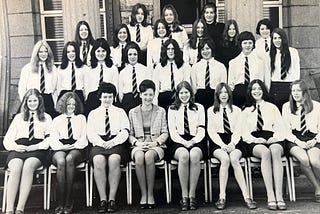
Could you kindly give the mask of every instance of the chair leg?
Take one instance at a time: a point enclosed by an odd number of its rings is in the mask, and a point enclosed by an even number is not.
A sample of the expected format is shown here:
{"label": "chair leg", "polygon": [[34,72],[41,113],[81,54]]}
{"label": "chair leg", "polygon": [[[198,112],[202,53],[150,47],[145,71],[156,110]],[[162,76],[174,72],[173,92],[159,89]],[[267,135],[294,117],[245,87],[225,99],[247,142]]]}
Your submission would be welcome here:
{"label": "chair leg", "polygon": [[90,170],[90,176],[89,183],[90,181],[89,192],[89,206],[92,207],[92,203],[93,197],[92,199],[93,195],[93,168],[91,165]]}
{"label": "chair leg", "polygon": [[294,172],[293,161],[292,157],[289,157],[290,167],[291,178],[292,192],[292,201],[296,202],[294,201],[296,201],[295,185]]}
{"label": "chair leg", "polygon": [[208,200],[208,183],[207,178],[208,180],[207,175],[207,161],[204,161],[203,169],[204,171],[204,180],[205,196],[205,201],[207,204]]}
{"label": "chair leg", "polygon": [[88,163],[85,163],[85,174],[86,190],[86,206],[88,207],[90,206],[89,197],[89,168]]}
{"label": "chair leg", "polygon": [[127,201],[128,205],[131,205],[132,203],[132,169],[131,162],[128,162],[126,175],[127,193]]}
{"label": "chair leg", "polygon": [[3,192],[2,211],[4,214],[6,210],[6,206],[7,190],[7,183],[9,175],[9,173],[8,168],[7,170],[5,170],[4,181]]}
{"label": "chair leg", "polygon": [[168,179],[169,181],[168,176],[168,165],[166,161],[165,160],[164,166],[165,174],[165,178],[166,194],[167,204],[171,203],[170,202],[170,197],[169,188],[169,184]]}
{"label": "chair leg", "polygon": [[285,165],[286,163],[285,169],[286,167],[286,176],[288,189],[289,193],[289,198],[291,202],[292,200],[292,188],[290,175],[289,168],[289,163],[287,159],[286,158]]}
{"label": "chair leg", "polygon": [[172,183],[171,184],[172,180],[171,175],[172,177],[171,172],[172,168],[171,170],[172,165],[170,162],[168,165],[168,173],[169,187],[169,197],[170,195],[169,200],[170,204],[172,200],[172,185],[171,187]]}
{"label": "chair leg", "polygon": [[52,174],[52,170],[51,166],[49,166],[48,173],[48,183],[47,187],[48,191],[47,198],[47,210],[50,210],[50,206],[51,190],[51,186]]}
{"label": "chair leg", "polygon": [[209,191],[209,201],[211,204],[212,200],[212,168],[211,170],[212,164],[211,166],[211,162],[209,159],[208,164],[208,175]]}
{"label": "chair leg", "polygon": [[253,201],[253,197],[252,182],[252,178],[251,169],[251,165],[250,158],[248,158],[248,170],[249,184],[249,191],[250,197]]}
{"label": "chair leg", "polygon": [[44,190],[44,203],[43,201],[44,205],[44,210],[49,210],[49,205],[47,203],[47,181],[48,171],[46,167],[44,170],[44,188],[43,186]]}
{"label": "chair leg", "polygon": [[246,159],[244,159],[244,162],[245,176],[247,189],[249,190],[249,178],[248,171],[248,167]]}

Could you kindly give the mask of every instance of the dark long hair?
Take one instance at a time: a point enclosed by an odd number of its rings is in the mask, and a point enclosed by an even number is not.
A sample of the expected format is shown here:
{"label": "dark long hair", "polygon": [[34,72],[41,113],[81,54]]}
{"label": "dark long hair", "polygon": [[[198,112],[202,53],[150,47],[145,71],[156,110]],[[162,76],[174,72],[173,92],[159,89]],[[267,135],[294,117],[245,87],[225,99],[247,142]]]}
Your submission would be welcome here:
{"label": "dark long hair", "polygon": [[172,4],[168,4],[164,6],[162,12],[162,19],[165,20],[165,11],[167,10],[171,10],[173,14],[174,18],[172,25],[172,30],[173,28],[172,32],[180,32],[183,30],[180,27],[180,22],[178,16],[178,14],[176,10]]}
{"label": "dark long hair", "polygon": [[269,28],[270,32],[273,32],[274,26],[273,28],[272,22],[268,19],[264,19],[260,20],[257,24],[256,30],[256,34],[260,35],[260,29],[261,25],[265,25],[267,28],[268,30]]}
{"label": "dark long hair", "polygon": [[206,9],[208,8],[212,8],[215,14],[214,19],[214,23],[216,23],[217,15],[217,8],[215,3],[209,3],[205,5],[202,11],[202,19],[205,20],[204,14]]}
{"label": "dark long hair", "polygon": [[127,43],[131,41],[131,38],[129,30],[127,26],[128,25],[122,24],[118,25],[115,29],[115,30],[113,34],[113,46],[114,48],[118,47],[119,43],[118,35],[119,31],[123,28],[125,29],[127,33],[127,37],[126,42]]}
{"label": "dark long hair", "polygon": [[157,21],[155,22],[153,30],[154,30],[154,37],[156,38],[160,37],[159,36],[157,32],[158,25],[161,23],[163,24],[166,30],[166,34],[165,37],[168,37],[170,33],[170,30],[168,24],[164,21],[166,20],[161,19],[157,19],[159,20],[155,20]]}
{"label": "dark long hair", "polygon": [[194,110],[194,111],[198,110],[198,108],[196,104],[195,105],[195,100],[193,90],[190,84],[186,81],[181,81],[177,86],[177,88],[175,94],[175,100],[171,106],[170,105],[170,109],[174,110],[178,110],[180,107],[182,103],[179,97],[179,93],[183,87],[184,88],[185,88],[190,92],[189,107],[190,110]]}
{"label": "dark long hair", "polygon": [[174,51],[175,55],[174,60],[178,68],[180,68],[183,64],[184,63],[183,58],[183,54],[176,40],[172,39],[169,39],[165,41],[162,49],[161,50],[160,59],[162,67],[166,66],[168,62],[167,49],[167,47],[171,44],[173,45],[174,49]]}
{"label": "dark long hair", "polygon": [[29,89],[25,94],[22,101],[21,108],[21,112],[23,115],[23,119],[24,121],[28,121],[30,116],[30,111],[27,104],[28,100],[31,95],[35,95],[38,99],[38,107],[36,111],[37,115],[39,121],[45,121],[45,116],[44,111],[45,113],[44,102],[43,97],[42,97],[40,92],[37,89],[33,88],[31,89]]}
{"label": "dark long hair", "polygon": [[69,60],[67,56],[67,50],[68,46],[73,46],[75,50],[76,57],[75,60],[75,64],[77,68],[80,68],[83,64],[83,63],[80,58],[79,54],[80,52],[79,47],[74,41],[70,41],[66,43],[63,49],[62,58],[61,69],[63,69],[67,68]]}
{"label": "dark long hair", "polygon": [[199,42],[198,47],[198,58],[199,60],[203,58],[201,52],[201,51],[204,47],[207,44],[211,50],[212,56],[213,57],[215,57],[215,51],[216,47],[214,42],[211,38],[207,37],[208,38],[204,38]]}
{"label": "dark long hair", "polygon": [[220,101],[219,97],[222,89],[224,88],[226,89],[228,94],[228,99],[229,97],[227,104],[231,110],[231,112],[233,111],[232,102],[233,104],[232,96],[232,92],[230,87],[227,83],[221,82],[216,86],[215,94],[214,92],[214,98],[213,111],[214,113],[219,112],[220,108],[221,101]]}
{"label": "dark long hair", "polygon": [[128,43],[127,44],[125,48],[124,52],[122,56],[122,61],[126,63],[129,63],[128,58],[128,53],[129,49],[135,49],[137,51],[138,57],[138,62],[139,62],[141,55],[140,57],[141,53],[141,50],[137,43],[136,43],[132,41]]}
{"label": "dark long hair", "polygon": [[145,27],[148,25],[147,21],[148,11],[145,5],[140,3],[138,3],[132,7],[131,16],[130,26],[135,26],[137,23],[136,16],[138,12],[138,9],[142,9],[144,14],[144,18],[141,24],[144,28]]}
{"label": "dark long hair", "polygon": [[[307,85],[305,81],[303,80],[297,80],[291,83],[291,91],[293,85],[299,85],[299,86],[302,91],[303,100],[302,101],[302,105],[305,110],[306,113],[308,113],[312,111],[313,109],[313,104],[311,96]],[[296,114],[298,109],[297,103],[294,99],[291,92],[289,99],[290,105],[290,109],[292,114]]]}
{"label": "dark long hair", "polygon": [[[230,47],[232,42],[234,42],[235,45],[238,45],[238,41],[239,31],[238,25],[236,21],[232,19],[226,21],[223,33],[223,39],[222,46],[224,47],[228,47],[226,48]],[[230,36],[228,35],[228,31],[231,25],[234,25],[236,33],[236,34],[233,39],[234,40],[230,41]]]}
{"label": "dark long hair", "polygon": [[85,21],[79,21],[76,26],[75,37],[74,41],[80,46],[81,44],[81,40],[79,32],[79,30],[81,26],[81,25],[85,25],[87,27],[88,31],[88,36],[86,40],[86,45],[88,50],[91,43],[92,44],[93,44],[94,38],[93,38],[91,30],[89,24]]}
{"label": "dark long hair", "polygon": [[256,83],[261,87],[263,93],[262,98],[264,100],[268,100],[268,92],[266,87],[263,81],[259,79],[253,79],[249,84],[247,89],[246,100],[245,107],[249,107],[254,106],[253,112],[255,110],[256,106],[256,100],[253,98],[251,93],[253,85]]}
{"label": "dark long hair", "polygon": [[197,38],[198,40],[197,31],[197,27],[198,23],[202,23],[204,28],[203,34],[202,38],[204,38],[208,36],[208,33],[207,26],[204,20],[202,19],[197,19],[193,24],[191,38],[190,36],[189,42],[190,46],[192,49],[196,49],[197,47]]}
{"label": "dark long hair", "polygon": [[270,59],[271,73],[272,75],[275,69],[275,60],[277,51],[275,46],[273,42],[273,37],[274,33],[277,33],[281,38],[281,44],[280,51],[281,55],[284,55],[284,66],[286,73],[287,73],[291,65],[291,55],[289,50],[288,39],[285,32],[281,29],[279,28],[275,28],[271,35],[271,40],[272,40],[271,44],[270,53]]}
{"label": "dark long hair", "polygon": [[107,41],[103,38],[98,38],[100,39],[95,40],[93,44],[93,47],[91,51],[91,64],[92,68],[96,68],[98,64],[98,61],[96,57],[95,52],[99,47],[103,48],[106,52],[107,53],[106,56],[105,60],[104,60],[107,67],[110,68],[113,64],[113,63],[111,59],[110,54],[111,52],[110,47]]}

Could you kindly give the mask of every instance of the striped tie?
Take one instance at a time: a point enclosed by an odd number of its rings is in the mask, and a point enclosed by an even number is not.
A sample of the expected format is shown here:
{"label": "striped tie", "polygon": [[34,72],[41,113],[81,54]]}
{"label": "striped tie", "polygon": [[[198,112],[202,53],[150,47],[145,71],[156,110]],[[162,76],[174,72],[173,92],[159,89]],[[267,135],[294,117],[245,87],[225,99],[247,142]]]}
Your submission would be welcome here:
{"label": "striped tie", "polygon": [[301,132],[303,136],[306,132],[307,130],[306,123],[305,114],[305,110],[302,106],[301,111],[301,119],[300,117],[301,125],[300,123],[301,127]]}
{"label": "striped tie", "polygon": [[257,105],[257,131],[262,131],[263,129],[264,122],[262,116],[260,108],[260,105]]}
{"label": "striped tie", "polygon": [[83,59],[83,62],[86,63],[87,59],[87,54],[86,43],[84,40],[82,50]]}
{"label": "striped tie", "polygon": [[141,25],[137,24],[136,29],[136,42],[140,42],[141,41],[140,32],[140,26]]}
{"label": "striped tie", "polygon": [[45,80],[44,71],[43,64],[39,65],[41,66],[40,73],[40,92],[43,93],[44,93],[45,89]]}
{"label": "striped tie", "polygon": [[105,134],[107,138],[108,139],[109,139],[111,135],[110,124],[109,120],[108,109],[106,109],[105,122]]}
{"label": "striped tie", "polygon": [[137,98],[138,96],[137,84],[136,75],[135,67],[133,65],[132,78],[132,85],[134,98]]}
{"label": "striped tie", "polygon": [[68,139],[72,139],[73,137],[72,127],[71,122],[71,117],[67,117],[68,121],[67,128],[68,126]]}
{"label": "striped tie", "polygon": [[223,109],[223,121],[224,133],[231,134],[231,130],[229,120],[227,114],[225,106]]}
{"label": "striped tie", "polygon": [[30,121],[29,126],[29,141],[32,141],[34,138],[34,113],[31,113]]}
{"label": "striped tie", "polygon": [[245,60],[245,80],[244,84],[248,85],[250,82],[250,74],[249,69],[248,58],[246,55]]}
{"label": "striped tie", "polygon": [[206,71],[205,76],[205,88],[210,88],[210,74],[209,65],[209,61],[207,61]]}
{"label": "striped tie", "polygon": [[185,105],[184,108],[184,133],[185,135],[189,135],[190,133],[189,124],[187,110],[187,105]]}
{"label": "striped tie", "polygon": [[268,43],[266,38],[265,41],[265,51],[268,52],[269,52],[269,48]]}
{"label": "striped tie", "polygon": [[173,63],[170,63],[170,67],[171,77],[170,76],[171,80],[171,90],[173,94],[171,98],[173,101],[175,98],[175,83],[174,78],[173,67]]}
{"label": "striped tie", "polygon": [[74,63],[70,63],[72,64],[72,68],[71,81],[71,88],[72,92],[75,92],[76,88],[76,83],[75,72]]}
{"label": "striped tie", "polygon": [[285,61],[285,55],[283,54],[281,54],[281,79],[284,80],[286,78],[287,74],[284,61]]}
{"label": "striped tie", "polygon": [[101,63],[100,68],[100,76],[99,83],[100,85],[103,81],[103,66]]}

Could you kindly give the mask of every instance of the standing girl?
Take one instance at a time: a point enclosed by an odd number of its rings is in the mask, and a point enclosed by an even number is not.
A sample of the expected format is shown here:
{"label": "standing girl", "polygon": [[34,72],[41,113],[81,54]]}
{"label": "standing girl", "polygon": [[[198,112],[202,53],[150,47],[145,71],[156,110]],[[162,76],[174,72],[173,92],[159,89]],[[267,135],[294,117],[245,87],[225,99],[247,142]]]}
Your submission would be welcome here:
{"label": "standing girl", "polygon": [[79,47],[80,49],[80,53],[79,55],[82,62],[87,65],[90,66],[90,54],[92,47],[93,42],[94,40],[89,24],[85,21],[79,21],[76,27],[75,38],[74,40]]}
{"label": "standing girl", "polygon": [[270,20],[268,19],[263,19],[259,21],[256,28],[256,34],[257,34],[261,37],[257,39],[255,45],[256,46],[255,50],[260,58],[263,60],[267,59],[269,56],[270,49],[271,45],[271,38],[270,36],[273,31],[273,26]]}

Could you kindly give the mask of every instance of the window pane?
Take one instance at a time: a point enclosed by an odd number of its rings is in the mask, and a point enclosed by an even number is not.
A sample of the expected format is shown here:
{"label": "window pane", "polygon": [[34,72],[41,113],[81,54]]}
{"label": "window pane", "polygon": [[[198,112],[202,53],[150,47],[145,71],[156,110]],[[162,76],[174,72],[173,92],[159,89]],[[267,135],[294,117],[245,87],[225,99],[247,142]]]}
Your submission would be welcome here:
{"label": "window pane", "polygon": [[62,10],[62,0],[43,0],[44,9],[45,11],[56,10]]}
{"label": "window pane", "polygon": [[102,9],[103,9],[103,0],[99,0],[99,8]]}
{"label": "window pane", "polygon": [[63,21],[62,16],[55,16],[53,17],[45,17],[45,25],[46,39],[62,39],[64,38],[63,31]]}
{"label": "window pane", "polygon": [[62,53],[64,45],[64,41],[47,41],[51,48],[53,52],[54,57],[54,61],[56,62],[60,62],[62,57]]}
{"label": "window pane", "polygon": [[279,27],[279,7],[264,7],[263,10],[263,17],[266,18],[270,19],[272,23],[275,28],[278,27]]}
{"label": "window pane", "polygon": [[104,17],[104,15],[100,14],[100,23],[101,33],[101,37],[104,37],[105,39],[105,29],[104,31],[105,21],[106,21]]}

